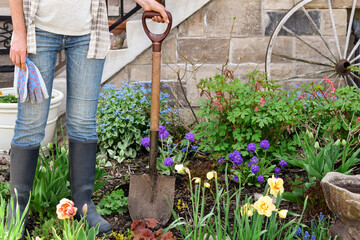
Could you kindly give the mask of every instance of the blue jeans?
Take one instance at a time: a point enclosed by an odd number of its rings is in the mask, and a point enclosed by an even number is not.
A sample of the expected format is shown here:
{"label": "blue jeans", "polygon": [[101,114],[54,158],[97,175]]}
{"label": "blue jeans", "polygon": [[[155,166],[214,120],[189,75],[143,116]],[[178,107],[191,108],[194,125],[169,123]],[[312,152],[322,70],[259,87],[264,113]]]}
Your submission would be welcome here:
{"label": "blue jeans", "polygon": [[51,96],[51,92],[53,84],[55,67],[58,52],[63,49],[65,50],[66,63],[67,83],[66,114],[66,124],[68,136],[70,140],[81,142],[89,142],[97,141],[96,124],[96,112],[98,103],[101,80],[103,69],[105,59],[86,59],[89,46],[90,35],[76,36],[69,36],[56,34],[38,29],[36,29],[36,33],[37,53],[28,56],[31,61],[36,65],[41,73],[47,88],[50,98],[40,103],[32,104],[28,101],[24,103],[18,103],[18,112],[12,144],[17,146],[28,147],[38,147],[43,139],[45,134],[46,123],[48,116]]}

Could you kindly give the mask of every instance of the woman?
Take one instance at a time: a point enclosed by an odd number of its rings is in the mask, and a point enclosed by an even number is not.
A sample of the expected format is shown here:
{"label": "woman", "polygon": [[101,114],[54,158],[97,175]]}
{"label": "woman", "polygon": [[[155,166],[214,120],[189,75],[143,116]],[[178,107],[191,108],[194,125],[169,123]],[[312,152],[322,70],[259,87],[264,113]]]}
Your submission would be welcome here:
{"label": "woman", "polygon": [[[31,191],[38,157],[40,143],[44,136],[44,131],[48,114],[54,76],[54,72],[58,51],[64,49],[66,57],[67,92],[66,115],[66,124],[69,140],[69,168],[72,199],[78,209],[76,218],[80,218],[82,214],[82,206],[86,203],[88,207],[86,219],[91,227],[100,223],[99,235],[111,233],[112,229],[109,223],[96,212],[91,196],[93,192],[97,145],[96,122],[96,112],[105,55],[109,48],[109,37],[107,12],[105,0],[9,0],[13,26],[13,33],[10,54],[11,61],[21,70],[26,70],[26,56],[38,68],[45,84],[50,97],[34,104],[28,101],[18,103],[18,113],[14,135],[11,145],[11,169],[10,173],[11,197],[15,197],[14,189],[16,188],[18,196],[18,205],[22,214],[29,199],[29,192]],[[168,22],[165,8],[155,0],[135,0],[146,11],[155,11],[160,13],[162,17],[154,17],[153,20],[159,22]],[[10,211],[9,217],[15,216],[14,211]],[[25,226],[27,221],[26,215]]]}

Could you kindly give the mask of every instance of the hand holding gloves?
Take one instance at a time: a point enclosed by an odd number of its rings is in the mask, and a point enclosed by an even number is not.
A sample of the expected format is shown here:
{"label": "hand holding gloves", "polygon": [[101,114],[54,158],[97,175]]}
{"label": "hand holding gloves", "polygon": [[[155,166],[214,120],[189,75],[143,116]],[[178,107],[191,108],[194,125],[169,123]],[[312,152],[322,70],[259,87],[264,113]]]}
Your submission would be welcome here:
{"label": "hand holding gloves", "polygon": [[26,65],[27,67],[25,71],[22,70],[15,66],[14,79],[14,84],[15,96],[20,99],[21,104],[22,103],[30,99],[31,103],[42,102],[45,97],[46,100],[49,96],[44,82],[39,70],[32,61],[26,58]]}

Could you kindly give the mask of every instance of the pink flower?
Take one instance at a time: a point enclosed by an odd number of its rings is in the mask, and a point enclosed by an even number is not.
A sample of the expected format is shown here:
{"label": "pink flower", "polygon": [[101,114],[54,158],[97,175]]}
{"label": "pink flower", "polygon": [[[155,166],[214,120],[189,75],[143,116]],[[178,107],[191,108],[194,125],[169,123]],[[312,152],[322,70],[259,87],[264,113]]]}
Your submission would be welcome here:
{"label": "pink flower", "polygon": [[261,106],[264,106],[265,102],[265,100],[262,96],[259,103]]}
{"label": "pink flower", "polygon": [[258,106],[253,110],[256,112],[258,112],[259,108]]}
{"label": "pink flower", "polygon": [[218,102],[213,102],[213,106],[212,109],[216,109],[220,112],[224,111],[223,110],[223,106]]}
{"label": "pink flower", "polygon": [[329,79],[325,77],[327,76],[324,76],[324,78],[330,85],[332,89],[332,92],[333,94],[336,90],[334,86],[332,81]]}
{"label": "pink flower", "polygon": [[64,198],[62,199],[61,199],[59,204],[57,206],[57,212],[56,210],[59,219],[65,219],[70,218],[74,216],[75,216],[76,212],[77,212],[77,208],[73,206],[75,205],[74,204],[71,200]]}
{"label": "pink flower", "polygon": [[288,129],[289,134],[291,134],[290,127],[288,126],[286,126],[287,131]]}
{"label": "pink flower", "polygon": [[360,120],[360,117],[357,117],[356,123],[357,125]]}

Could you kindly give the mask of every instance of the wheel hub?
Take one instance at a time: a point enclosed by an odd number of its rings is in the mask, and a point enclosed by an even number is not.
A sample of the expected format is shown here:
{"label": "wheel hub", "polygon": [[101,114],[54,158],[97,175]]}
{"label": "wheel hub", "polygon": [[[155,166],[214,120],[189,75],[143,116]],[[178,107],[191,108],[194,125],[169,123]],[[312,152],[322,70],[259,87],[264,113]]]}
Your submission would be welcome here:
{"label": "wheel hub", "polygon": [[336,72],[342,76],[348,75],[350,73],[350,69],[348,67],[351,65],[349,61],[345,59],[341,59],[343,60],[338,61],[336,65]]}

